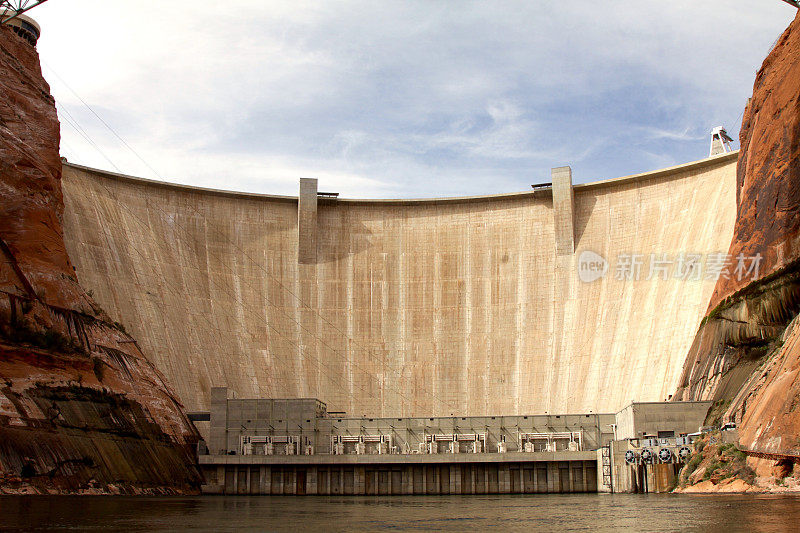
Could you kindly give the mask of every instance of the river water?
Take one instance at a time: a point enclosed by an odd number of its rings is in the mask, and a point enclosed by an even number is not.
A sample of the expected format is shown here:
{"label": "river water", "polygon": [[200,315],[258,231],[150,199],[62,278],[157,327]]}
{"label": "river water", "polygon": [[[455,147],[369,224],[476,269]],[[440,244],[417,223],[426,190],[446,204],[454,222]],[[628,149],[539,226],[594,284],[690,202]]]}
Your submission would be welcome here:
{"label": "river water", "polygon": [[800,496],[739,495],[583,495],[430,496],[410,497],[245,496],[241,497],[4,497],[0,496],[0,531],[67,531],[171,531],[182,530],[205,531],[391,531],[424,530],[457,531],[495,529],[506,531],[692,531],[715,532],[753,531],[776,532],[800,531]]}

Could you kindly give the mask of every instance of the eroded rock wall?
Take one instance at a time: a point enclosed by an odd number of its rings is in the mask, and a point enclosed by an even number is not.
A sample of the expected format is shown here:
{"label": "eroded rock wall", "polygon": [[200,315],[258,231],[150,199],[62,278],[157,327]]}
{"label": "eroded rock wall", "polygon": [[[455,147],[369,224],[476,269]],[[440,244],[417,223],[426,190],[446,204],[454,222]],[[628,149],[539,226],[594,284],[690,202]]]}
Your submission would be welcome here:
{"label": "eroded rock wall", "polygon": [[745,111],[740,138],[741,147],[737,169],[737,218],[729,254],[734,261],[738,255],[764,257],[757,280],[734,277],[719,280],[710,303],[709,312],[699,330],[686,361],[677,399],[711,399],[716,401],[708,421],[732,420],[738,422],[742,446],[757,451],[788,454],[800,452],[800,380],[798,376],[800,357],[797,342],[797,316],[800,309],[800,131],[800,13],[782,35],[764,62],[756,78],[752,97]]}
{"label": "eroded rock wall", "polygon": [[59,127],[53,98],[42,75],[36,50],[7,27],[0,27],[0,264],[0,492],[94,492],[153,493],[195,491],[200,480],[194,465],[193,447],[197,434],[162,375],[151,365],[121,325],[110,322],[103,311],[79,285],[65,248],[62,227],[61,161],[59,155]]}
{"label": "eroded rock wall", "polygon": [[42,75],[36,50],[6,27],[0,27],[0,144],[0,191],[3,200],[0,204],[0,245],[3,263],[0,272],[0,286],[2,290],[35,297],[40,296],[53,305],[93,313],[92,308],[78,284],[64,245],[62,225],[63,202],[60,182],[62,169],[59,153],[60,135],[54,100]]}
{"label": "eroded rock wall", "polygon": [[[800,19],[796,18],[782,35],[765,60],[756,77],[752,96],[744,112],[740,136],[740,148],[737,170],[737,216],[733,239],[729,253],[734,258],[740,253],[746,256],[763,255],[759,277],[764,277],[788,265],[800,256]],[[723,300],[751,282],[750,278],[740,279],[734,276],[720,279],[710,303],[711,310]]]}

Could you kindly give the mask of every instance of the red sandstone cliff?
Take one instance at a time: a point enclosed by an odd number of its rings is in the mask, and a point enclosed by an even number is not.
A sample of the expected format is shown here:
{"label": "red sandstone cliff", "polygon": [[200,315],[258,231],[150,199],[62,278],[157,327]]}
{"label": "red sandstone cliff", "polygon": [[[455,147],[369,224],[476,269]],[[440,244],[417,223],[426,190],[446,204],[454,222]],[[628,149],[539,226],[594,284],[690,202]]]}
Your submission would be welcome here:
{"label": "red sandstone cliff", "polygon": [[42,77],[36,50],[17,37],[7,28],[2,28],[0,43],[0,150],[1,189],[3,201],[0,205],[0,233],[3,263],[0,273],[0,289],[22,295],[37,296],[29,293],[34,290],[52,305],[91,312],[91,308],[78,284],[64,246],[61,222],[63,203],[60,183],[61,163],[59,153],[59,124],[49,86]]}
{"label": "red sandstone cliff", "polygon": [[[740,135],[740,149],[737,171],[737,216],[733,238],[729,253],[734,258],[739,254],[749,257],[759,254],[763,257],[760,272],[762,278],[798,259],[800,255],[800,14],[783,34],[765,60],[756,77],[752,97],[744,112]],[[721,278],[712,297],[710,308],[714,308],[725,298],[744,287],[752,280],[748,278],[740,280],[733,276],[729,279]]]}
{"label": "red sandstone cliff", "polygon": [[737,218],[730,253],[733,259],[739,254],[750,257],[759,254],[764,258],[757,279],[720,279],[710,303],[709,313],[701,325],[685,364],[677,399],[711,399],[717,401],[708,421],[724,419],[738,421],[741,447],[769,453],[800,454],[800,351],[798,317],[800,310],[800,17],[799,13],[765,60],[755,80],[753,95],[745,111],[740,137],[741,148],[737,171]]}
{"label": "red sandstone cliff", "polygon": [[65,249],[62,232],[61,161],[59,155],[59,125],[53,98],[42,75],[36,50],[7,27],[0,27],[0,260],[0,492],[170,492],[195,490],[199,482],[191,448],[198,437],[168,385],[119,324],[110,324],[104,313],[80,287]]}

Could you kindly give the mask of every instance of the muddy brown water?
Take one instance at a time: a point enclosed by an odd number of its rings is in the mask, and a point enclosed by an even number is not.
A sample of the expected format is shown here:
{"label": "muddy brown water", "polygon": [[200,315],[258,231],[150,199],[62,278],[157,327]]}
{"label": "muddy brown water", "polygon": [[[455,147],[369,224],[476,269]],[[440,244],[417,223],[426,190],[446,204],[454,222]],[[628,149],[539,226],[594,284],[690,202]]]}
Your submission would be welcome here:
{"label": "muddy brown water", "polygon": [[7,531],[296,531],[407,531],[422,530],[457,531],[493,529],[507,531],[691,531],[716,532],[752,531],[775,532],[800,531],[800,496],[747,495],[542,495],[378,497],[274,496],[220,497],[0,497],[0,530]]}

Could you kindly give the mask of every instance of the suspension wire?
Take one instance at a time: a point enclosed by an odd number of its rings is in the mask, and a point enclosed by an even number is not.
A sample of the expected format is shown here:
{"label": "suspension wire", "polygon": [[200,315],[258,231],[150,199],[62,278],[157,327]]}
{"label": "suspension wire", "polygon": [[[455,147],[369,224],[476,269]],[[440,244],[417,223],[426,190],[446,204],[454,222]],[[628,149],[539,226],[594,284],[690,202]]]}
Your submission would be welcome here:
{"label": "suspension wire", "polygon": [[[223,231],[217,230],[218,233],[226,240],[241,254],[288,294],[303,307],[309,310],[321,319],[333,329],[356,346],[365,351],[368,357],[385,368],[387,361],[383,358],[377,358],[370,348],[364,346],[339,328],[318,311],[305,302],[296,294],[277,278],[269,272],[259,263],[252,258],[249,253],[238,245],[234,240],[229,238]],[[300,328],[321,342],[336,353],[336,349],[327,344],[315,333],[308,330],[301,322],[287,314],[283,311],[284,316],[295,322]],[[451,408],[456,407],[451,404],[441,399],[430,391],[423,391],[440,403]],[[86,102],[75,93],[79,99],[93,114],[99,118],[99,116]],[[113,132],[116,137],[121,138],[108,123],[100,119],[103,124]],[[186,205],[200,217],[204,218],[202,213],[191,205]],[[343,361],[347,361],[348,366],[353,365],[360,368],[357,363],[348,361],[345,354]],[[409,400],[398,388],[394,390],[402,397]],[[48,67],[62,82],[64,80],[54,72],[52,68]],[[264,295],[268,303],[273,304],[266,295]],[[161,176],[155,173],[162,181],[166,181]],[[168,214],[157,207],[156,208],[164,214]],[[150,169],[155,171],[152,166],[147,165]],[[361,369],[368,375],[370,374],[368,371]],[[414,399],[414,406],[418,404]],[[187,230],[186,235],[191,235]],[[141,158],[137,152],[136,156]],[[154,204],[148,204],[149,207]],[[129,147],[127,143],[124,144]]]}
{"label": "suspension wire", "polygon": [[69,153],[70,157],[74,157],[80,159],[81,157],[72,145],[68,143],[62,139],[60,139],[60,150],[62,147],[65,149],[65,153]]}
{"label": "suspension wire", "polygon": [[[274,281],[303,307],[307,308],[318,316],[327,324],[340,334],[347,338],[363,350],[366,350],[374,360],[374,356],[369,348],[363,346],[345,332],[338,328],[315,309],[305,302],[288,287],[253,260],[247,252],[231,240],[231,242],[237,249],[241,253],[249,260],[262,269],[264,273]],[[82,97],[65,82],[63,78],[59,75],[48,65],[45,66],[67,87],[94,116],[98,118],[103,125],[116,137],[121,140],[126,147],[139,159],[162,181],[168,181],[162,176],[149,164],[104,120],[100,116]],[[195,209],[194,211],[201,216],[203,215]],[[120,173],[119,168],[114,165]],[[386,361],[380,361],[382,364]],[[223,237],[227,237],[223,233]]]}
{"label": "suspension wire", "polygon": [[49,66],[46,62],[42,61],[42,62],[53,75],[60,80],[63,85],[94,115],[113,135],[147,167],[153,172],[153,174],[163,180],[158,172],[132,147],[90,106],[62,77]]}
{"label": "suspension wire", "polygon": [[[307,358],[317,362],[318,366],[323,366],[329,370],[333,371],[333,374],[328,373],[324,374],[328,381],[340,384],[345,388],[351,388],[347,385],[357,386],[365,395],[370,393],[363,384],[358,387],[352,379],[348,382],[343,381],[343,378],[338,378],[339,373],[335,369],[324,363],[318,358],[309,354],[304,354]],[[286,335],[280,332],[274,325],[267,321],[266,325],[275,332],[277,336],[296,348],[298,354],[303,354],[302,350],[299,345]],[[152,230],[151,226],[127,207],[124,203],[117,204],[130,214],[132,219],[137,222],[146,230]],[[166,278],[162,278],[166,288],[171,291],[177,296],[185,295],[185,291],[179,289],[175,289],[172,283]],[[349,368],[353,366],[359,369],[368,377],[373,377],[370,372],[365,370],[355,363],[351,363],[344,358],[343,360]],[[77,132],[82,133],[88,137],[89,142],[96,146],[84,129],[78,125],[74,125],[68,122]],[[289,384],[286,377],[271,375],[270,378],[275,378],[275,381],[282,381],[288,390],[292,388]],[[128,247],[138,254],[146,265],[149,259],[138,249],[133,245]],[[108,186],[100,185],[108,194],[109,198],[116,199],[116,194]],[[15,114],[31,133],[33,133],[31,127],[27,124],[11,106],[8,106]],[[246,324],[242,324],[247,334],[252,338],[256,338]],[[224,292],[235,301],[237,300],[236,295],[223,289]],[[213,326],[210,319],[201,314],[208,324],[211,330]],[[335,349],[326,344],[320,337],[314,337],[330,348],[336,353]],[[220,348],[220,352],[223,352],[221,343],[216,339],[216,344]],[[401,397],[408,400],[408,397],[397,391]],[[189,344],[184,330],[183,336],[186,343]],[[169,216],[169,214],[159,208],[163,215]],[[414,400],[412,405],[419,406],[418,402]],[[104,236],[109,239],[109,233],[105,232]],[[339,379],[337,380],[332,379],[333,375]],[[299,322],[295,321],[298,326]],[[291,319],[287,314],[286,316]]]}
{"label": "suspension wire", "polygon": [[121,172],[119,168],[111,159],[91,138],[74,118],[66,109],[62,104],[57,106],[65,113],[61,116],[69,126],[74,130],[88,143],[110,164],[118,171]]}
{"label": "suspension wire", "polygon": [[[354,380],[346,381],[337,377],[343,372],[325,363],[321,359],[303,351],[300,345],[288,336],[277,329],[270,321],[266,321],[267,327],[273,330],[275,334],[297,349],[297,353],[314,361],[320,366],[324,367],[331,372],[324,375],[330,381],[336,381],[345,388],[350,388],[348,384],[356,387],[366,394],[372,393],[363,385],[358,385]],[[373,374],[356,363],[347,360],[346,355],[342,357],[334,347],[328,344],[318,336],[312,333],[313,337],[326,347],[330,349],[349,367],[354,367],[360,370],[367,378],[375,378]],[[118,201],[118,205],[146,230],[152,230],[152,227],[124,203]],[[214,285],[234,301],[239,301],[251,311],[255,311],[255,308],[238,299],[234,293],[220,285]],[[162,278],[167,288],[177,296],[185,296],[185,292],[175,288],[166,278]],[[398,389],[394,389],[402,398],[411,402],[413,406],[419,406],[419,402],[405,395]],[[145,255],[131,244],[130,248],[136,252],[146,264],[149,260]],[[100,185],[112,199],[117,195],[107,185]],[[245,331],[250,337],[257,338],[248,327],[246,323],[242,323]],[[283,314],[297,325],[303,327],[300,323],[284,312]],[[287,390],[292,388],[287,381],[288,378],[282,378]],[[171,214],[157,207],[155,208],[163,215],[168,216]],[[211,329],[214,329],[214,324],[202,314]],[[267,299],[267,303],[271,304],[273,308],[277,308],[274,303]],[[148,208],[153,207],[153,204],[149,203]],[[181,224],[174,224],[182,229]],[[253,290],[253,285],[246,283]],[[187,230],[186,235],[191,237]],[[222,348],[218,341],[217,345]],[[434,396],[435,400],[440,400]]]}

